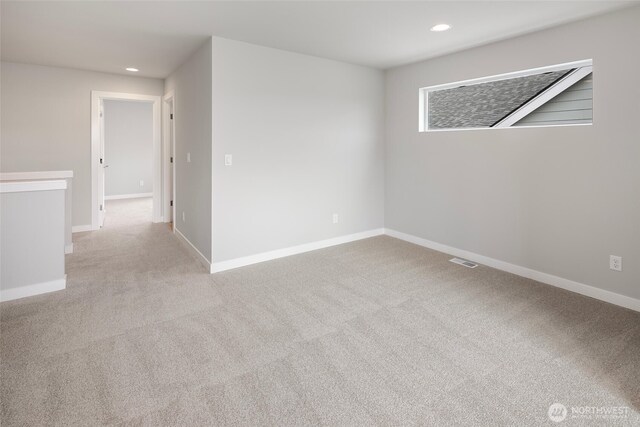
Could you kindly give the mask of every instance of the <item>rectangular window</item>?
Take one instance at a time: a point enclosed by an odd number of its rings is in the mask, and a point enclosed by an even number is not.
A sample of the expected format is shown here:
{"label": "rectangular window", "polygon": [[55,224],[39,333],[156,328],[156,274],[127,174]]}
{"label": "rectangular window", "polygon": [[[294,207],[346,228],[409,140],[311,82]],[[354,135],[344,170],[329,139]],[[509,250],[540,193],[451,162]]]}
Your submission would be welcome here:
{"label": "rectangular window", "polygon": [[575,62],[453,83],[422,88],[419,92],[420,104],[419,131],[463,130],[520,127],[592,124],[592,59]]}

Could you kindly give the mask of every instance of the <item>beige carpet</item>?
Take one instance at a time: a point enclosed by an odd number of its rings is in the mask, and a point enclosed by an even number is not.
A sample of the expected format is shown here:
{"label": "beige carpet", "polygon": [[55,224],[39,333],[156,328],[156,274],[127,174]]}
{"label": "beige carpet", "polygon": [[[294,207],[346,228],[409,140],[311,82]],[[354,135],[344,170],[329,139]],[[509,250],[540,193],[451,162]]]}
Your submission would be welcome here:
{"label": "beige carpet", "polygon": [[143,198],[111,200],[107,200],[105,206],[105,215],[104,228],[111,229],[118,227],[138,225],[151,223],[153,210],[153,200],[150,196]]}
{"label": "beige carpet", "polygon": [[[448,262],[449,256],[387,237],[378,237],[209,276],[164,225],[140,220],[145,200],[109,203],[106,229],[74,235],[75,253],[67,258],[68,290],[1,304],[1,370],[2,426],[63,424],[202,425],[538,425],[549,423],[548,407],[556,401],[570,407],[630,407],[625,418],[605,421],[620,426],[640,423],[640,314],[482,266],[472,270]],[[602,419],[570,419],[563,424],[603,423]]]}

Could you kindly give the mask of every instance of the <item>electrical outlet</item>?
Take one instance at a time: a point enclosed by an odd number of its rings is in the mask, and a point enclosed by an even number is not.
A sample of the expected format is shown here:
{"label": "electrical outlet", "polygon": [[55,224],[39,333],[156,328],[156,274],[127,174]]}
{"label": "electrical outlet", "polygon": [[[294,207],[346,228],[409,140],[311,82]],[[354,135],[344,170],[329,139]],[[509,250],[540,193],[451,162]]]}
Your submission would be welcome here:
{"label": "electrical outlet", "polygon": [[226,154],[224,157],[225,166],[232,166],[232,155],[230,154]]}
{"label": "electrical outlet", "polygon": [[186,222],[186,214],[184,210],[182,213],[182,221],[185,222]]}
{"label": "electrical outlet", "polygon": [[622,257],[620,256],[610,255],[610,269],[613,270],[618,271],[622,271]]}
{"label": "electrical outlet", "polygon": [[140,187],[143,187],[144,185],[144,181],[142,180],[140,180]]}
{"label": "electrical outlet", "polygon": [[339,222],[339,219],[338,214],[333,214],[333,223],[335,224]]}

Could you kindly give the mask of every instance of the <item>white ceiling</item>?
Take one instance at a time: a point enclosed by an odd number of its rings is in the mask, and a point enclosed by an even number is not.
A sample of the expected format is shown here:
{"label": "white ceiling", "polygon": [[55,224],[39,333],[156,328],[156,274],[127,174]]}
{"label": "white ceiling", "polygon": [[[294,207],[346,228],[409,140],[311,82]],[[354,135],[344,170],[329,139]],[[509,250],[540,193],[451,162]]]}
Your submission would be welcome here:
{"label": "white ceiling", "polygon": [[[380,68],[387,68],[456,51],[598,14],[628,5],[634,2],[600,1],[472,1],[404,2],[400,1],[248,2],[196,2],[182,1],[160,2],[56,2],[1,1],[1,59],[7,61],[42,64],[125,74],[124,68],[132,66],[141,69],[137,75],[164,78],[180,65],[210,35],[239,40],[286,50]],[[454,29],[441,33],[430,32],[429,27],[442,22],[450,23]]]}

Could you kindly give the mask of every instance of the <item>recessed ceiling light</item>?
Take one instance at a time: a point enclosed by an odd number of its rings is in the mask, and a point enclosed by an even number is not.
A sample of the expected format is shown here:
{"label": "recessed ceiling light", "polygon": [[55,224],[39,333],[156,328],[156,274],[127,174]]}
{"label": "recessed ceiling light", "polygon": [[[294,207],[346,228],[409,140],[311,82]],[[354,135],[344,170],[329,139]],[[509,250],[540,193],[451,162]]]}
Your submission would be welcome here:
{"label": "recessed ceiling light", "polygon": [[434,26],[429,29],[434,32],[440,32],[448,30],[452,27],[451,26],[447,24],[438,24]]}
{"label": "recessed ceiling light", "polygon": [[139,70],[139,69],[131,67],[126,68],[127,71],[134,72],[138,72]]}

